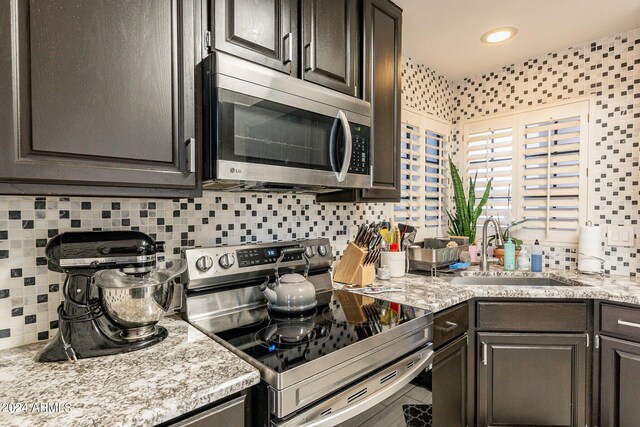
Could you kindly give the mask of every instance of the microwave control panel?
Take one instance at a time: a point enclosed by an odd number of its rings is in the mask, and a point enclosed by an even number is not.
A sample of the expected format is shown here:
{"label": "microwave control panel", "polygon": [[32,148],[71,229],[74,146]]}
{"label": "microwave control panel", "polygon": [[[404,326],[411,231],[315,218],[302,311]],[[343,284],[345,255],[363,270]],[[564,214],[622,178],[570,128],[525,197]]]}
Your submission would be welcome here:
{"label": "microwave control panel", "polygon": [[370,173],[370,129],[368,126],[352,123],[351,122],[352,144],[352,152],[351,163],[348,172],[356,174],[369,175]]}

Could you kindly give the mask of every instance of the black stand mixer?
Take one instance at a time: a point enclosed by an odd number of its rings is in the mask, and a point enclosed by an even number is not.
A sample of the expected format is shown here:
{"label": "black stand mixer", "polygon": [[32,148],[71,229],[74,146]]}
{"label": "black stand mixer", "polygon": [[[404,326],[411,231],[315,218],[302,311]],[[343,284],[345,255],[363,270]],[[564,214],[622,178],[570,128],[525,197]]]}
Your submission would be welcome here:
{"label": "black stand mixer", "polygon": [[67,274],[63,287],[64,300],[58,308],[59,330],[53,340],[34,359],[39,362],[61,361],[115,354],[142,349],[162,341],[168,334],[166,329],[156,324],[170,307],[173,297],[174,280],[185,268],[183,260],[169,261],[164,269],[158,268],[156,254],[164,251],[164,244],[153,239],[145,233],[134,231],[97,231],[93,232],[68,232],[57,235],[47,243],[46,252],[49,270]]}

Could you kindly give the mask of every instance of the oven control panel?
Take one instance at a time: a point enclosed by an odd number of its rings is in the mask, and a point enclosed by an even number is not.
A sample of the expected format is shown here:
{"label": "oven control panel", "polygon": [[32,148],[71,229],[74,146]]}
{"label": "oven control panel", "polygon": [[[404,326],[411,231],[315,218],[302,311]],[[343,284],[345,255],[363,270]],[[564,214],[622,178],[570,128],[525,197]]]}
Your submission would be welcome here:
{"label": "oven control panel", "polygon": [[[273,275],[274,267],[281,252],[284,248],[303,247],[310,263],[310,270],[329,269],[335,258],[327,238],[294,241],[205,248],[199,248],[183,249],[182,256],[187,262],[187,270],[180,280],[190,289],[207,287],[235,282],[248,281],[258,278],[262,279],[268,275]],[[293,267],[296,271],[304,271],[305,261],[301,253],[287,255],[280,264],[281,272],[285,272]]]}
{"label": "oven control panel", "polygon": [[[236,250],[239,268],[269,264],[275,264],[285,246],[282,247],[277,247],[255,248]],[[287,262],[291,261],[302,260],[302,254],[297,254],[293,255],[288,255],[283,258],[282,262]],[[294,245],[286,247],[298,247],[298,245]]]}

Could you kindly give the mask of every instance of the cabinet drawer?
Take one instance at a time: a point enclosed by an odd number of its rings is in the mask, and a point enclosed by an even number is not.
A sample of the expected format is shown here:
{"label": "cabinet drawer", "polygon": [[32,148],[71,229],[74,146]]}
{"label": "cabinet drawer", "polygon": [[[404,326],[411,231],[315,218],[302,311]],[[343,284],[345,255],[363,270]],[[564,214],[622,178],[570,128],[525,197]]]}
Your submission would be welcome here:
{"label": "cabinet drawer", "polygon": [[169,424],[169,427],[205,427],[221,425],[232,427],[244,427],[245,423],[245,394],[238,397],[203,411],[195,415],[190,416],[178,422]]}
{"label": "cabinet drawer", "polygon": [[477,327],[482,330],[505,331],[556,331],[560,332],[579,331],[585,331],[588,327],[588,304],[580,302],[555,303],[539,302],[481,302],[477,302]]}
{"label": "cabinet drawer", "polygon": [[607,304],[601,304],[601,332],[624,336],[635,341],[640,341],[640,309],[637,309]]}
{"label": "cabinet drawer", "polygon": [[468,304],[464,303],[441,313],[436,313],[434,321],[434,349],[452,340],[466,332],[468,329]]}

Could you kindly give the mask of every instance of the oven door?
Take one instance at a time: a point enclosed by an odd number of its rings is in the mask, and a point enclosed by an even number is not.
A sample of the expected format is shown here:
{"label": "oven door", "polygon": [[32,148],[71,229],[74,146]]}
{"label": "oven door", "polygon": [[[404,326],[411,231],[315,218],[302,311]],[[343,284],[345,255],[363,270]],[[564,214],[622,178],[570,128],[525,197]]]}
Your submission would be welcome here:
{"label": "oven door", "polygon": [[420,425],[431,426],[431,415],[432,401],[430,373],[434,354],[431,343],[408,356],[393,363],[347,388],[286,420],[273,420],[271,425],[279,427],[310,427],[339,426],[343,427],[376,426],[384,427],[402,424],[399,420],[405,420],[407,425]]}

